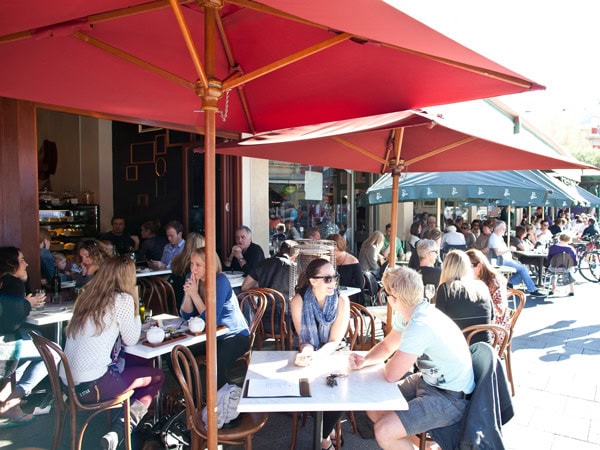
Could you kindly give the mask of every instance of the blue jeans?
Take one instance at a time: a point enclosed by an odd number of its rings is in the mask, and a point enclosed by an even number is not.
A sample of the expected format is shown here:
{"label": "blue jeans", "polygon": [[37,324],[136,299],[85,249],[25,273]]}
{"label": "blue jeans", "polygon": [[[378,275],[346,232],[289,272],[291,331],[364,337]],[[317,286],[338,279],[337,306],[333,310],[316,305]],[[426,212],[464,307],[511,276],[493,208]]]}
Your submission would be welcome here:
{"label": "blue jeans", "polygon": [[516,269],[516,273],[510,277],[510,281],[513,285],[521,282],[522,281],[524,282],[529,292],[534,292],[538,289],[530,276],[528,268],[520,262],[509,259],[505,259],[499,256],[498,260],[498,264],[506,266],[511,267]]}
{"label": "blue jeans", "polygon": [[[21,351],[19,361],[19,366],[17,369],[17,377],[18,381],[15,387],[20,393],[22,397],[26,397],[30,395],[33,390],[47,375],[47,369],[40,355],[28,334],[29,329],[22,327],[20,330],[22,337]],[[23,370],[24,363],[29,363]]]}

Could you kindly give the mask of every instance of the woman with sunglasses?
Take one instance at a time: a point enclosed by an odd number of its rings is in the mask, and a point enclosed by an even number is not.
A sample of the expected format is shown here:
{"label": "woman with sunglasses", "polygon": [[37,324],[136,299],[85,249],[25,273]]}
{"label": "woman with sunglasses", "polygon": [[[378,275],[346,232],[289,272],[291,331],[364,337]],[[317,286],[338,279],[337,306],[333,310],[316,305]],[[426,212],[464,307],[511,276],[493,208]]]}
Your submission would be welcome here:
{"label": "woman with sunglasses", "polygon": [[[78,298],[73,310],[73,315],[66,330],[67,337],[64,352],[69,362],[80,401],[94,403],[113,398],[129,390],[135,390],[131,400],[129,425],[134,429],[141,421],[164,382],[164,375],[161,369],[140,365],[137,359],[127,356],[125,360],[119,357],[121,342],[125,345],[132,345],[138,342],[141,332],[141,322],[139,316],[139,302],[136,283],[136,273],[134,261],[126,255],[112,257],[106,260]],[[121,410],[113,422],[112,430],[102,437],[100,448],[113,450],[117,448],[123,437],[123,414]],[[67,385],[62,365],[59,370],[62,380]]]}
{"label": "woman with sunglasses", "polygon": [[[305,366],[310,364],[313,352],[329,342],[341,341],[344,337],[349,323],[349,301],[347,297],[339,293],[337,286],[339,276],[330,262],[320,258],[310,262],[305,271],[300,274],[296,291],[296,295],[292,298],[290,307],[294,327],[300,339],[300,351],[296,359],[296,365]],[[332,449],[333,429],[342,412],[323,412],[323,424],[322,449]]]}

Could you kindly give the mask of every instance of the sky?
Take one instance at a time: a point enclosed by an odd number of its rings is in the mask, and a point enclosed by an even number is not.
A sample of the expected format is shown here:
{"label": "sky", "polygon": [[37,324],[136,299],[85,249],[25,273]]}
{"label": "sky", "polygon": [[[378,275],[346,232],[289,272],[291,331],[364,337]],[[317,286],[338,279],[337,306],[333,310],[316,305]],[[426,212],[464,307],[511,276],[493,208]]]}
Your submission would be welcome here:
{"label": "sky", "polygon": [[546,91],[500,97],[502,101],[520,112],[541,115],[559,111],[584,112],[599,109],[600,99],[600,0],[504,0],[495,2],[476,0],[385,0],[385,1],[440,32],[488,58],[547,87]]}

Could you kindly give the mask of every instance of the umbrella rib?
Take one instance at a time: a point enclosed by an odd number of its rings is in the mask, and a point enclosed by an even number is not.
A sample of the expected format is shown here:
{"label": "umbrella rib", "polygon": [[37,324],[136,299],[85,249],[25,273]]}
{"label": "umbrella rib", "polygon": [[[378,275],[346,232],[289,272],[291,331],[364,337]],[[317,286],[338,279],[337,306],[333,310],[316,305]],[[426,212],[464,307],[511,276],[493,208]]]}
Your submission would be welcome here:
{"label": "umbrella rib", "polygon": [[169,0],[172,9],[188,50],[199,79],[203,87],[207,89],[209,85],[207,76],[200,60],[200,58],[187,23],[184,17],[178,0]]}
{"label": "umbrella rib", "polygon": [[471,142],[476,140],[479,138],[472,136],[466,138],[456,142],[452,143],[431,151],[427,153],[422,154],[410,160],[405,162],[406,167],[407,166],[449,150]]}
{"label": "umbrella rib", "polygon": [[223,84],[223,89],[227,90],[247,83],[262,76],[303,59],[319,52],[346,41],[354,36],[347,33],[340,33],[331,38],[297,52],[254,71],[237,77],[233,77],[227,80]]}
{"label": "umbrella rib", "polygon": [[344,139],[340,137],[331,137],[332,140],[339,143],[372,159],[382,164],[384,167],[382,173],[388,165],[388,160],[381,158],[375,154]]}
{"label": "umbrella rib", "polygon": [[[229,41],[228,37],[225,31],[221,17],[217,14],[216,22],[217,26],[228,62],[231,69],[236,71],[239,73],[240,69],[239,65],[236,63]],[[250,130],[253,134],[256,129],[250,111],[249,105],[244,91],[241,87],[237,89],[243,111]]]}
{"label": "umbrella rib", "polygon": [[109,44],[85,34],[81,32],[76,32],[72,36],[87,43],[127,61],[156,74],[172,81],[184,87],[191,89],[195,89],[195,84],[187,80],[139,58]]}

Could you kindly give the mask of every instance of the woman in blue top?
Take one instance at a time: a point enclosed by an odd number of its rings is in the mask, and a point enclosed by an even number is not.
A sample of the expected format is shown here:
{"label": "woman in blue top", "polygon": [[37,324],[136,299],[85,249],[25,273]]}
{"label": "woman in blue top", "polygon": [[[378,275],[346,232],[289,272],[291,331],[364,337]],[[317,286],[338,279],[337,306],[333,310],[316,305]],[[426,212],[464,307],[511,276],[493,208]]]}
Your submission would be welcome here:
{"label": "woman in blue top", "polygon": [[[226,326],[228,330],[225,334],[218,337],[217,344],[217,378],[218,388],[229,382],[228,370],[238,358],[248,351],[250,343],[248,325],[239,307],[238,300],[227,278],[222,272],[218,256],[216,260],[216,320],[217,326]],[[187,279],[184,286],[185,295],[180,310],[181,316],[187,320],[192,317],[199,316],[206,320],[206,312],[205,299],[206,295],[205,282],[206,277],[205,248],[199,248],[192,252],[190,267],[190,274]],[[189,347],[195,355],[206,354],[205,343]]]}
{"label": "woman in blue top", "polygon": [[[305,271],[300,274],[296,294],[291,301],[290,307],[294,326],[300,338],[300,351],[296,359],[296,365],[305,366],[310,364],[313,351],[330,342],[341,341],[344,337],[348,328],[350,307],[348,298],[338,293],[337,282],[340,276],[335,271],[331,263],[324,259],[315,259],[309,263]],[[330,438],[334,438],[333,429],[337,421],[341,417],[341,412],[329,411],[323,413],[323,431],[322,448],[327,449],[334,448]]]}

